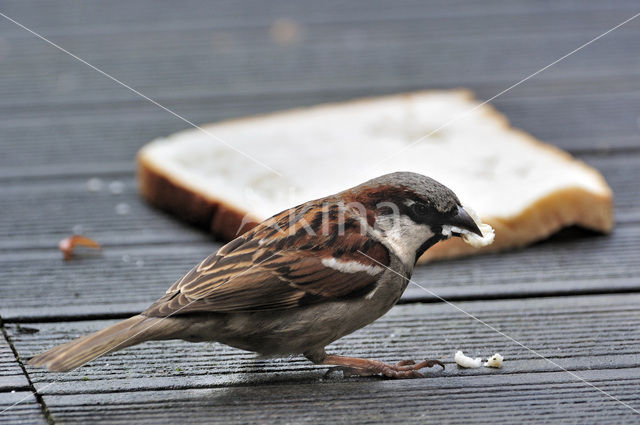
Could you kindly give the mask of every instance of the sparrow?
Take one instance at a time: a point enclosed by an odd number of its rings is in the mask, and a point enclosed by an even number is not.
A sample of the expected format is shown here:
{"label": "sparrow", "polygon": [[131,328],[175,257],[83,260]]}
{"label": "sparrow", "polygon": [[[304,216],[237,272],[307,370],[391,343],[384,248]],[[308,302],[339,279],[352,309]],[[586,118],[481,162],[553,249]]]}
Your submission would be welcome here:
{"label": "sparrow", "polygon": [[388,364],[380,361],[327,354],[324,348],[330,343],[371,323],[386,313],[400,298],[408,284],[417,260],[425,251],[438,242],[463,233],[483,236],[475,221],[463,207],[453,191],[431,178],[411,172],[398,172],[378,177],[334,195],[304,203],[275,215],[233,240],[205,259],[172,285],[165,294],[142,313],[86,336],[51,349],[30,359],[28,364],[59,372],[74,369],[100,356],[151,340],[181,339],[192,342],[214,341],[269,357],[303,355],[315,364],[339,366],[346,374],[383,376],[393,378],[415,378],[423,376],[419,369],[445,364],[437,360],[427,360],[417,363],[411,360]]}

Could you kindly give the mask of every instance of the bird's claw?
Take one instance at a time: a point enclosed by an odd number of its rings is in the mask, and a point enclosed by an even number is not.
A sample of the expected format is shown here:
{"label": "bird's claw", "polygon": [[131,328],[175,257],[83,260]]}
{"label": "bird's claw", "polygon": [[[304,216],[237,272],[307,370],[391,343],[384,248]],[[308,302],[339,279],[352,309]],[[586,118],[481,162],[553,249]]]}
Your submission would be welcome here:
{"label": "bird's claw", "polygon": [[432,367],[439,364],[444,370],[445,364],[438,360],[425,360],[419,363],[412,360],[404,360],[392,365],[377,361],[372,361],[367,367],[352,367],[340,366],[329,369],[325,375],[325,377],[336,371],[342,371],[344,377],[363,376],[379,376],[397,379],[413,379],[426,377],[418,370],[428,367]]}

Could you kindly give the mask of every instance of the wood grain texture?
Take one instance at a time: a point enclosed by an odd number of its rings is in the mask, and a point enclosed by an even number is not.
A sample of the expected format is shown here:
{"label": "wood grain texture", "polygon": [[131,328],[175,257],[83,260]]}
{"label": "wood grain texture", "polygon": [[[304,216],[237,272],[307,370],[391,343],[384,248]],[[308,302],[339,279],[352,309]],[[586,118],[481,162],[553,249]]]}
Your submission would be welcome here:
{"label": "wood grain texture", "polygon": [[[0,159],[0,179],[17,181],[24,177],[79,175],[87,176],[122,174],[134,175],[134,156],[139,148],[151,140],[190,127],[185,123],[145,104],[131,107],[112,106],[85,107],[77,111],[64,108],[23,118],[16,117],[0,125],[3,131],[0,135],[4,155]],[[498,99],[493,102],[515,125],[550,143],[576,153],[593,151],[607,153],[615,149],[640,150],[637,122],[640,111],[640,95],[620,101],[615,93],[608,99],[596,99],[579,96],[562,98]],[[353,97],[392,92],[379,90],[348,95],[306,95],[302,98],[290,96],[278,99],[191,100],[176,108],[177,112],[197,123],[313,104],[320,102],[345,100]],[[486,91],[485,99],[495,94],[504,87]],[[590,124],[584,125],[578,123],[586,120]],[[593,87],[599,87],[597,83],[589,83]]]}
{"label": "wood grain texture", "polygon": [[[178,35],[163,30],[139,33],[133,38],[129,32],[109,34],[57,36],[55,41],[78,56],[145,94],[177,108],[186,100],[202,99],[208,96],[234,96],[303,95],[315,92],[347,90],[353,92],[384,88],[397,91],[412,87],[463,85],[472,86],[501,85],[515,76],[524,77],[559,58],[632,15],[621,14],[607,24],[565,34],[549,31],[536,34],[518,33],[492,35],[490,30],[481,39],[475,34],[465,37],[443,34],[438,39],[424,29],[429,28],[428,22],[377,24],[375,28],[368,24],[312,27],[304,28],[305,38],[284,47],[269,39],[269,28],[229,30],[223,33],[225,46],[216,47],[216,32],[201,29],[180,31]],[[3,115],[22,116],[45,110],[55,116],[61,113],[47,108],[62,105],[74,109],[109,104],[146,103],[136,95],[38,39],[22,38],[6,40],[11,46],[6,77],[0,80],[0,87],[6,94],[0,105]],[[538,81],[548,82],[573,80],[569,87],[600,79],[605,75],[638,82],[637,72],[638,58],[627,53],[638,39],[638,26],[632,22],[624,29],[594,43],[588,53],[569,57],[559,66],[550,68]],[[452,66],[460,66],[455,74],[450,73]],[[51,70],[37,64],[50,63]],[[177,67],[175,63],[191,64],[187,67]],[[449,32],[457,28],[454,23]]]}
{"label": "wood grain texture", "polygon": [[[45,111],[29,107],[25,113],[16,115],[14,109],[2,114],[5,120],[0,119],[1,135],[4,155],[0,159],[0,178],[29,176],[40,170],[41,174],[65,175],[85,168],[85,175],[123,171],[123,163],[131,167],[125,170],[133,174],[133,160],[138,149],[151,140],[189,127],[189,125],[150,104],[136,101],[133,105],[114,103],[81,106],[77,109],[58,106]],[[617,148],[638,150],[640,146],[637,120],[640,115],[640,93],[635,90],[640,81],[639,77],[628,81],[634,88],[621,87],[620,92],[609,92],[597,81],[588,81],[573,90],[592,94],[558,95],[565,83],[537,82],[555,94],[547,96],[516,97],[517,91],[491,102],[517,126],[547,142],[576,153],[592,151],[607,152]],[[424,88],[441,87],[449,88],[455,85],[441,85],[423,84],[387,89],[367,89],[351,92],[339,89],[334,93],[283,95],[276,97],[225,97],[195,98],[164,103],[169,107],[193,122],[200,124],[218,120],[358,97]],[[476,86],[458,83],[475,89],[480,98],[489,98],[510,85],[498,85],[480,90]],[[596,95],[595,90],[604,92]]]}
{"label": "wood grain texture", "polygon": [[[11,1],[5,11],[35,27],[49,29],[53,40],[196,123],[331,101],[417,89],[468,86],[482,98],[489,98],[632,15],[632,1],[605,7],[594,3],[574,11],[575,1],[543,6],[489,2],[482,10],[439,4],[425,7],[410,1],[406,8],[376,5],[338,7],[334,11],[329,5],[292,8],[279,4],[272,7],[224,4],[213,13],[206,4],[196,2],[193,9],[165,5],[168,9],[158,8],[159,19],[169,19],[168,25],[143,23],[139,6],[95,6],[70,2],[64,13],[51,12],[59,20],[38,18],[38,14],[57,7],[43,4],[34,17],[34,9]],[[0,141],[3,147],[0,175],[21,176],[37,172],[58,174],[91,162],[99,168],[110,162],[117,170],[123,162],[131,162],[137,150],[149,140],[188,127],[188,125],[7,21],[0,51],[3,67],[0,79]],[[638,41],[640,24],[632,22],[494,101],[514,124],[565,149],[576,151],[640,147],[637,122],[640,105],[638,55],[630,55]],[[284,17],[299,23],[300,40],[281,46],[268,36],[274,20]]]}
{"label": "wood grain texture", "polygon": [[[212,238],[147,205],[138,194],[133,178],[129,175],[124,178],[120,176],[106,178],[102,176],[98,178],[101,190],[93,192],[87,187],[92,184],[92,177],[43,181],[38,180],[29,184],[13,184],[0,189],[0,193],[3,198],[3,210],[7,213],[0,220],[0,229],[4,236],[0,244],[2,249],[56,247],[59,240],[73,233],[83,233],[106,245],[113,244],[187,242],[204,242]],[[113,187],[119,188],[114,194]],[[14,217],[22,217],[17,222]]]}
{"label": "wood grain texture", "polygon": [[[392,423],[415,424],[456,424],[465,425],[476,423],[509,424],[572,423],[637,424],[636,414],[581,383],[572,381],[570,376],[560,371],[526,375],[506,383],[502,376],[436,378],[424,380],[396,382],[384,381],[365,384],[349,382],[318,382],[294,385],[249,386],[207,389],[193,389],[181,391],[163,390],[72,395],[53,395],[44,397],[53,412],[53,417],[65,423],[80,424],[88,422],[110,424],[127,424],[134,418],[137,423],[236,424],[253,423],[258,417],[261,424],[278,424],[285,423],[308,424],[343,423],[356,424]],[[584,372],[584,377],[605,391],[629,403],[634,403],[640,380],[636,370],[621,369],[609,373],[598,371]]]}
{"label": "wood grain texture", "polygon": [[[0,334],[0,399],[3,392],[11,392],[29,390],[29,385],[27,379],[22,370],[16,361],[14,354],[3,334]],[[18,327],[15,332],[19,332]],[[0,404],[0,411],[2,408]]]}
{"label": "wood grain texture", "polygon": [[[78,33],[77,31],[45,32],[57,43],[143,92],[164,100],[203,96],[203,86],[211,93],[231,95],[235,94],[301,91],[393,86],[424,86],[425,81],[435,81],[439,84],[501,83],[515,75],[525,76],[562,56],[633,15],[630,9],[603,11],[541,11],[537,14],[513,17],[489,14],[444,18],[437,14],[401,20],[381,18],[375,21],[344,19],[326,23],[310,23],[287,16],[285,8],[282,14],[257,25],[240,25],[223,28],[184,25],[171,31],[160,25],[140,30],[130,26],[127,32],[119,30]],[[6,94],[1,103],[16,112],[29,105],[70,105],[112,101],[131,101],[134,95],[48,45],[23,31],[4,38],[9,46],[6,78],[0,81],[0,87]],[[589,54],[572,56],[540,78],[571,77],[580,80],[590,76],[618,74],[619,70],[637,65],[637,56],[625,54],[637,39],[638,23],[631,22],[623,30],[615,32],[590,47]],[[282,43],[270,36],[272,25],[279,19],[286,18],[295,22],[297,30],[288,42]]]}
{"label": "wood grain texture", "polygon": [[[559,368],[565,368],[638,408],[636,393],[640,390],[639,349],[640,329],[634,325],[640,318],[640,294],[625,294],[481,302],[460,302],[457,306],[532,349],[533,353],[446,304],[415,304],[398,306],[377,322],[330,345],[331,352],[391,361],[407,358],[439,358],[447,363],[447,370],[427,370],[428,379],[406,382],[371,379],[344,379],[337,375],[327,380],[321,378],[327,369],[315,366],[300,358],[259,360],[247,353],[217,344],[191,344],[179,341],[148,343],[110,355],[68,374],[51,374],[38,369],[28,368],[35,386],[41,390],[54,418],[70,420],[76,415],[97,414],[107,422],[124,414],[137,415],[151,422],[155,409],[144,409],[162,403],[170,407],[165,413],[171,416],[180,412],[178,399],[192,406],[207,404],[218,409],[221,421],[229,419],[233,405],[244,405],[236,413],[238,422],[250,420],[261,408],[278,420],[300,421],[304,406],[314,411],[312,422],[318,422],[347,405],[354,409],[356,422],[368,414],[385,415],[401,420],[423,410],[434,417],[419,417],[424,421],[438,423],[446,417],[452,421],[475,420],[489,413],[500,423],[508,423],[507,417],[520,408],[532,419],[540,420],[543,412],[551,409],[557,417],[578,418],[585,414],[615,415],[617,421],[638,420],[631,412]],[[108,320],[31,324],[40,332],[16,335],[12,324],[7,327],[22,357],[28,357],[51,346],[112,323]],[[453,364],[452,357],[456,349],[463,349],[470,355],[487,356],[500,351],[506,359],[503,369],[460,369]],[[209,417],[200,412],[191,418],[196,422]],[[96,412],[95,403],[103,405]]]}
{"label": "wood grain texture", "polygon": [[[391,5],[383,0],[367,1],[368,8],[357,2],[344,3],[338,0],[327,1],[320,3],[294,3],[284,0],[272,1],[267,5],[258,0],[238,2],[220,1],[213,4],[202,0],[186,0],[179,5],[167,0],[158,1],[153,13],[155,20],[149,20],[150,10],[145,2],[112,1],[108,6],[99,1],[61,0],[53,4],[45,0],[38,0],[26,5],[18,0],[8,0],[4,2],[6,13],[19,15],[30,24],[52,31],[80,34],[105,32],[142,31],[149,28],[156,29],[163,24],[168,31],[197,26],[204,26],[208,28],[233,28],[262,26],[271,24],[273,20],[285,16],[306,23],[403,21],[414,19],[433,19],[436,25],[438,19],[469,19],[468,25],[478,25],[478,31],[483,32],[488,30],[472,20],[488,17],[523,19],[530,16],[543,16],[549,20],[558,15],[566,20],[557,19],[559,24],[563,24],[574,15],[580,16],[581,21],[591,22],[612,13],[633,11],[637,6],[633,0],[620,0],[604,3],[594,0],[563,0],[550,3],[501,0],[484,1],[482,8],[469,7],[468,1],[430,0],[428,4],[415,0],[396,1]],[[19,33],[10,27],[2,27],[1,35]],[[540,25],[546,24],[541,20]]]}
{"label": "wood grain texture", "polygon": [[[211,243],[181,243],[177,244],[122,245],[106,246],[102,254],[86,253],[84,257],[65,262],[55,248],[28,250],[6,253],[0,260],[6,281],[0,288],[0,296],[7,301],[0,306],[0,313],[4,320],[35,320],[46,317],[67,317],[106,314],[131,314],[141,311],[162,295],[170,285],[215,249]],[[404,300],[435,300],[435,294],[448,299],[555,294],[578,292],[609,292],[639,290],[640,264],[637,260],[637,248],[640,237],[640,225],[620,225],[611,236],[596,236],[577,231],[560,238],[518,251],[436,263],[415,268],[413,281],[425,287],[428,292],[411,284],[404,295]]]}
{"label": "wood grain texture", "polygon": [[[534,299],[458,302],[456,306],[568,369],[638,367],[640,328],[632,325],[640,319],[639,294],[535,298]],[[95,392],[139,388],[222,386],[270,382],[274,380],[301,380],[316,379],[327,367],[315,366],[303,358],[259,360],[250,353],[213,343],[196,344],[179,341],[148,342],[99,359],[89,365],[69,373],[51,373],[27,366],[36,388],[47,394],[74,393],[78,391],[77,384],[82,381],[82,392]],[[367,356],[387,361],[409,358],[437,358],[449,364],[444,373],[435,368],[429,375],[485,375],[556,371],[557,367],[451,306],[441,304],[413,304],[396,306],[387,315],[365,328],[332,344],[327,351],[356,356]],[[26,358],[52,346],[102,328],[114,321],[73,321],[29,324],[39,332],[17,334],[13,324],[7,324],[7,328],[21,357]],[[460,369],[452,365],[452,355],[459,348],[471,355],[480,356],[501,352],[507,360],[504,369]],[[45,388],[52,380],[57,383]]]}
{"label": "wood grain texture", "polygon": [[[14,392],[0,392],[0,411],[6,410],[0,414],[0,424],[7,425],[46,425],[47,421],[42,412],[35,398],[31,392],[18,391]],[[12,405],[21,402],[14,406]]]}

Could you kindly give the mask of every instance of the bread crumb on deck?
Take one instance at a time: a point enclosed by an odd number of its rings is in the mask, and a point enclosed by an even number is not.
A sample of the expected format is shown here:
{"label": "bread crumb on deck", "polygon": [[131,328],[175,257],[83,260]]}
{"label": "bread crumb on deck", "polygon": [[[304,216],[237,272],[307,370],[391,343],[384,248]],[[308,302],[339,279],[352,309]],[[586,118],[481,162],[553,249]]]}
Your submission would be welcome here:
{"label": "bread crumb on deck", "polygon": [[460,366],[464,368],[479,368],[482,364],[482,358],[472,358],[467,356],[459,349],[454,356],[454,361]]}
{"label": "bread crumb on deck", "polygon": [[495,353],[494,355],[488,358],[484,365],[486,367],[501,368],[503,364],[503,360],[504,360],[503,356],[498,353]]}

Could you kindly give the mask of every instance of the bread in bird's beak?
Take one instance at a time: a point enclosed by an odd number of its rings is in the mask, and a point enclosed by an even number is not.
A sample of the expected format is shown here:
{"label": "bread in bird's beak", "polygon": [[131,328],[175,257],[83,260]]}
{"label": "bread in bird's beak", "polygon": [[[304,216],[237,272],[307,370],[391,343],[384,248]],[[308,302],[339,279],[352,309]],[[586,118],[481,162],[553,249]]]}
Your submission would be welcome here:
{"label": "bread in bird's beak", "polygon": [[490,225],[483,223],[478,215],[471,209],[467,207],[463,208],[459,206],[457,215],[452,225],[447,225],[443,226],[443,233],[446,237],[457,236],[461,237],[464,242],[476,248],[480,248],[492,244],[495,237],[494,229]]}

